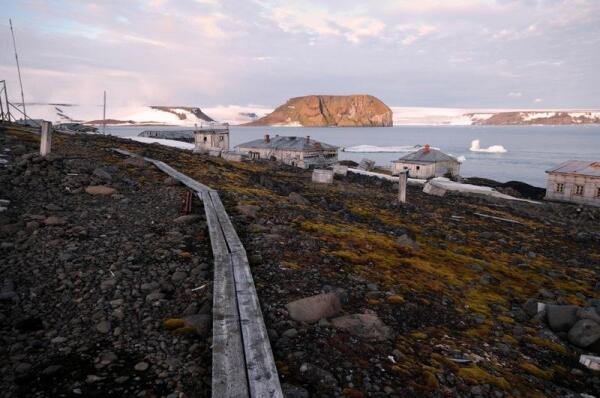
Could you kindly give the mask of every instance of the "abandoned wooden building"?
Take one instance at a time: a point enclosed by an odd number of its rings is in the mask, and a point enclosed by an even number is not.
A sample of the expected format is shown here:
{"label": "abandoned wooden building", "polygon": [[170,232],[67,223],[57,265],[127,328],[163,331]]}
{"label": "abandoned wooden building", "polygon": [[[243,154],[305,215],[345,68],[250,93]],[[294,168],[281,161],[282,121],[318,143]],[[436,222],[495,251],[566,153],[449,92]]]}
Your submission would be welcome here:
{"label": "abandoned wooden building", "polygon": [[424,147],[415,152],[410,153],[397,160],[392,162],[392,174],[397,175],[403,170],[408,170],[408,175],[410,178],[425,179],[436,177],[445,176],[455,177],[459,175],[460,167],[460,162],[455,158],[429,146],[425,145]]}
{"label": "abandoned wooden building", "polygon": [[271,137],[267,134],[264,138],[241,144],[236,146],[237,151],[247,154],[250,159],[266,159],[279,161],[283,163],[302,168],[311,168],[316,166],[320,167],[332,165],[337,162],[337,147],[314,140],[309,137],[279,136]]}
{"label": "abandoned wooden building", "polygon": [[551,170],[545,171],[548,175],[546,193],[545,199],[550,200],[577,203],[586,204],[600,207],[600,161],[583,161],[571,160],[561,164]]}
{"label": "abandoned wooden building", "polygon": [[229,125],[226,124],[222,125],[212,124],[207,126],[196,127],[194,131],[195,145],[195,152],[207,153],[211,151],[229,151]]}

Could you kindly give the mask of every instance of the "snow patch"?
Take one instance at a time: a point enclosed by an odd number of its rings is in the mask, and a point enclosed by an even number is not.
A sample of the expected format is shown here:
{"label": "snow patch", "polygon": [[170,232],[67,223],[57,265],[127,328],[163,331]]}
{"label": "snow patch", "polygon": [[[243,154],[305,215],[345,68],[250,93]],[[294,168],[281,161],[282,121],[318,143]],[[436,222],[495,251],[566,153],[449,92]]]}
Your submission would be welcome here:
{"label": "snow patch", "polygon": [[414,152],[422,148],[419,146],[386,146],[384,147],[368,145],[358,145],[356,146],[346,147],[341,150],[345,152],[366,153],[397,153]]}
{"label": "snow patch", "polygon": [[157,143],[161,145],[166,146],[182,149],[190,150],[194,150],[195,146],[194,144],[190,143],[173,140],[166,139],[152,138],[146,137],[133,136],[129,137],[124,137],[134,141],[151,144],[153,143]]}
{"label": "snow patch", "polygon": [[490,153],[505,153],[508,151],[501,145],[493,145],[487,148],[481,148],[480,145],[480,139],[476,139],[471,142],[470,150],[471,152]]}

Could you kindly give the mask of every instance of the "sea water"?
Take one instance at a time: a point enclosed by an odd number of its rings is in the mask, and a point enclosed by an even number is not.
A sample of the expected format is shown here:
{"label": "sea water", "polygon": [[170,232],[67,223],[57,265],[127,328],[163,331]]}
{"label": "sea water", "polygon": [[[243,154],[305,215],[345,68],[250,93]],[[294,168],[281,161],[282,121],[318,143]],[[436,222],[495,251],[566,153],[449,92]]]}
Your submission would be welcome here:
{"label": "sea water", "polygon": [[[353,160],[358,162],[363,158],[373,159],[380,166],[389,166],[391,162],[406,154],[411,147],[428,144],[463,160],[461,167],[461,175],[467,177],[474,176],[488,178],[503,182],[514,180],[521,181],[544,188],[546,176],[545,171],[567,160],[581,160],[600,161],[600,125],[566,125],[564,126],[398,126],[387,128],[317,128],[295,127],[240,127],[232,126],[230,130],[230,143],[232,147],[241,143],[260,138],[265,135],[308,136],[316,140],[346,148],[366,145],[376,147],[369,149],[383,151],[365,153],[339,151],[339,159]],[[137,135],[141,131],[149,129],[156,130],[164,127],[123,127],[107,127],[107,133],[124,137]],[[474,152],[470,150],[473,140],[479,140],[479,146],[484,149],[493,146],[502,146],[507,152],[498,153]],[[167,129],[181,129],[181,127],[171,127]]]}

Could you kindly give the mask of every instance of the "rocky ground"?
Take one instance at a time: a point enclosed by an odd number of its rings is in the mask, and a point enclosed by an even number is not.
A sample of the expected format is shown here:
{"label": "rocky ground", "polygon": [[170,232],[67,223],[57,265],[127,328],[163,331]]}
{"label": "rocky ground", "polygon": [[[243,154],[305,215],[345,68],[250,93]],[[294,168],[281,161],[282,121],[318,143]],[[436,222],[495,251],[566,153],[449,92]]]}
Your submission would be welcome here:
{"label": "rocky ground", "polygon": [[[210,249],[202,217],[189,224],[177,224],[183,188],[165,184],[165,176],[145,165],[131,164],[107,149],[117,146],[161,160],[219,191],[247,250],[280,375],[287,397],[385,397],[456,396],[461,397],[600,396],[600,376],[577,363],[581,353],[595,353],[600,342],[598,311],[600,251],[600,210],[568,205],[513,203],[463,196],[431,197],[409,186],[407,206],[395,203],[397,187],[388,182],[356,175],[336,179],[333,185],[311,184],[309,172],[265,162],[235,163],[163,147],[98,136],[57,136],[54,145],[58,155],[49,161],[25,154],[36,147],[33,138],[11,133],[2,137],[2,148],[9,147],[8,164],[1,172],[0,199],[11,200],[2,216],[2,278],[15,284],[4,288],[1,321],[3,390],[12,395],[70,395],[81,393],[104,395],[167,395],[176,391],[192,396],[206,395],[210,380],[210,342],[203,323],[183,328],[180,320],[165,320],[196,313],[195,321],[210,311],[210,291],[192,292],[192,288],[210,282]],[[84,188],[101,185],[117,189],[110,195],[90,195]],[[554,304],[537,313],[537,303]],[[503,218],[513,222],[484,217],[478,214]]]}

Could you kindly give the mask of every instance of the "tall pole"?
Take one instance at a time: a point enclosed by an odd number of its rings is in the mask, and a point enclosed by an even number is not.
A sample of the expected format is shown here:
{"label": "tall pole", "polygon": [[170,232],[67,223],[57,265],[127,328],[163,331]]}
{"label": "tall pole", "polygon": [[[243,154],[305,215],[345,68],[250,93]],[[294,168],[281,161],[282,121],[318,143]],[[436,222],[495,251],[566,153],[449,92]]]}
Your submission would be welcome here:
{"label": "tall pole", "polygon": [[401,170],[399,174],[399,192],[398,197],[399,203],[406,203],[406,190],[408,174],[408,170]]}
{"label": "tall pole", "polygon": [[104,89],[103,104],[103,123],[102,134],[105,134],[106,120],[106,92]]}
{"label": "tall pole", "polygon": [[14,50],[15,52],[15,56],[18,73],[22,101],[24,118],[27,119],[25,101],[24,102],[24,97],[22,81],[20,70],[19,61],[17,51],[15,38],[11,19],[9,19],[9,23],[12,36]]}

